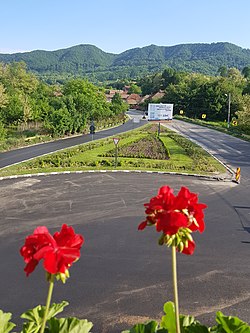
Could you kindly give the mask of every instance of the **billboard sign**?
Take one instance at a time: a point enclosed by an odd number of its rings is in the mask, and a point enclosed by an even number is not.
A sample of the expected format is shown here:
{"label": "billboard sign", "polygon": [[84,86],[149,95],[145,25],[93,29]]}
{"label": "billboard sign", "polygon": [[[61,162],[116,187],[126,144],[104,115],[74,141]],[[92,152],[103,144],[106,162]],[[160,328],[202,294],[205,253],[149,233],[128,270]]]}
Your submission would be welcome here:
{"label": "billboard sign", "polygon": [[155,104],[149,103],[148,106],[148,120],[172,120],[173,112],[173,104],[165,104],[161,103],[159,104]]}

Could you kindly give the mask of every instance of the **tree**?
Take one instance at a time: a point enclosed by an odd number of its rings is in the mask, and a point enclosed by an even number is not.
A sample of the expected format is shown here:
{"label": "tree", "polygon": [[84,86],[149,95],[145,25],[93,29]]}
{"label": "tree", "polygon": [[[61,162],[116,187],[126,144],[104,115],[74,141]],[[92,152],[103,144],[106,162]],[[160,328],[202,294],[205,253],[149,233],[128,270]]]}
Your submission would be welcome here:
{"label": "tree", "polygon": [[115,115],[120,115],[124,116],[124,114],[127,110],[128,108],[128,104],[123,101],[119,93],[116,92],[111,101],[111,109]]}
{"label": "tree", "polygon": [[234,80],[242,81],[243,77],[241,73],[238,69],[233,67],[234,68],[229,68],[228,73],[228,77]]}
{"label": "tree", "polygon": [[67,109],[68,108],[61,108],[57,110],[52,110],[50,114],[48,116],[45,122],[45,127],[50,130],[53,136],[58,136],[66,134],[67,132],[71,132],[72,128],[72,121],[71,116]]}
{"label": "tree", "polygon": [[226,66],[220,66],[218,70],[218,74],[223,77],[227,77],[228,73],[228,70]]}
{"label": "tree", "polygon": [[142,90],[141,89],[138,85],[134,84],[131,84],[129,89],[128,92],[130,94],[134,94],[132,93],[137,94],[141,94]]}
{"label": "tree", "polygon": [[6,137],[7,131],[4,126],[3,122],[0,120],[0,141],[3,141]]}
{"label": "tree", "polygon": [[243,68],[241,73],[243,73],[241,74],[245,77],[244,78],[250,79],[250,66],[247,66]]}
{"label": "tree", "polygon": [[8,102],[8,97],[6,93],[6,89],[4,88],[3,84],[0,83],[0,108],[2,108],[6,106]]}
{"label": "tree", "polygon": [[6,107],[0,109],[1,115],[1,117],[3,121],[6,125],[12,124],[16,124],[23,121],[24,112],[23,111],[23,106],[22,101],[20,96],[17,92],[13,92],[9,97],[9,101]]}
{"label": "tree", "polygon": [[139,84],[141,88],[142,94],[143,96],[151,94],[153,89],[152,86],[153,86],[152,83],[152,78],[151,76],[147,76],[145,77],[139,81]]}
{"label": "tree", "polygon": [[178,84],[182,78],[185,74],[180,72],[178,72],[172,68],[168,67],[170,68],[163,69],[165,70],[162,73],[162,89],[166,89],[170,84]]}
{"label": "tree", "polygon": [[247,133],[250,134],[250,95],[244,95],[242,98],[242,109],[241,111],[237,111],[236,114],[238,117],[239,127]]}
{"label": "tree", "polygon": [[99,119],[100,120],[110,115],[110,109],[105,97],[104,90],[95,86],[91,83],[86,80],[78,79],[74,79],[76,80],[71,80],[66,83],[63,88],[63,94],[66,96],[72,96],[74,105],[77,112],[81,113],[86,120],[95,120]]}
{"label": "tree", "polygon": [[8,91],[9,86],[17,90],[21,90],[24,93],[30,93],[33,91],[35,91],[39,82],[35,75],[28,72],[27,71],[27,65],[23,62],[14,62],[9,64],[3,65],[1,69],[0,76],[2,82]]}

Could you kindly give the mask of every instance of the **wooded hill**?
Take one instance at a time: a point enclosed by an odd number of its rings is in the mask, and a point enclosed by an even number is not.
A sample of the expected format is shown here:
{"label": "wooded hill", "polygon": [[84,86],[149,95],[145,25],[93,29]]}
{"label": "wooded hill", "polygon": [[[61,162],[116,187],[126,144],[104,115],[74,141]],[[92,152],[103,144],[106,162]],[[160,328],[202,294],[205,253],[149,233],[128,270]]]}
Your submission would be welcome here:
{"label": "wooded hill", "polygon": [[10,54],[0,54],[0,62],[6,63],[23,61],[27,64],[27,68],[40,76],[46,80],[57,77],[66,78],[77,76],[87,77],[92,81],[104,81],[128,78],[137,78],[147,74],[156,72],[161,70],[168,66],[180,71],[205,73],[203,74],[215,75],[221,66],[225,66],[229,68],[235,67],[241,70],[246,66],[250,66],[250,49],[244,49],[231,43],[223,42],[208,44],[183,44],[172,46],[160,46],[152,45],[140,48],[134,48],[118,54],[107,53],[92,45],[79,45],[64,49],[53,51],[48,51],[38,50],[29,52]]}

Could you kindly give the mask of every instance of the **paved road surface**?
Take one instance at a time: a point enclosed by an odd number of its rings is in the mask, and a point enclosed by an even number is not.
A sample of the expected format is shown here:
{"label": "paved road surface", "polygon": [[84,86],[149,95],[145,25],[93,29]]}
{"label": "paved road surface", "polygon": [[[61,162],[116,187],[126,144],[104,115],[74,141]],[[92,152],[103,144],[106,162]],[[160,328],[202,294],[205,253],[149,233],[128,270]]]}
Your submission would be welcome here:
{"label": "paved road surface", "polygon": [[[219,310],[228,315],[236,315],[250,323],[250,216],[249,145],[240,141],[237,145],[242,160],[241,164],[243,175],[241,185],[229,182],[207,181],[196,178],[156,174],[118,173],[95,173],[75,174],[1,180],[0,185],[0,257],[1,261],[0,308],[14,313],[13,319],[16,323],[21,312],[40,303],[45,304],[47,286],[41,266],[27,279],[23,271],[24,264],[17,250],[23,245],[25,236],[33,231],[37,225],[47,225],[53,233],[64,223],[72,224],[78,232],[84,234],[85,240],[81,259],[71,268],[71,277],[65,285],[56,283],[53,301],[69,300],[70,305],[64,314],[88,319],[94,322],[93,333],[117,333],[139,321],[145,321],[151,318],[160,319],[163,302],[173,299],[171,277],[170,250],[157,245],[157,236],[153,229],[141,232],[137,231],[137,226],[144,218],[143,204],[156,194],[158,188],[163,185],[171,185],[177,192],[182,185],[188,186],[192,192],[199,192],[200,200],[208,205],[206,212],[206,229],[204,233],[194,235],[197,246],[194,256],[178,255],[178,270],[181,313],[192,314],[205,324],[214,325],[214,313]],[[227,154],[225,143],[229,138],[216,133],[217,148],[224,146],[225,152],[220,151],[228,165],[235,167],[237,161],[233,153]],[[207,144],[214,138],[210,130],[197,128],[192,126],[189,132],[195,140],[199,134]],[[235,147],[235,138],[229,147]],[[177,121],[177,125],[184,131],[184,126],[179,126]]]}
{"label": "paved road surface", "polygon": [[44,273],[40,267],[27,279],[23,271],[24,265],[18,251],[23,244],[25,236],[33,231],[37,225],[47,225],[52,232],[59,229],[62,223],[73,225],[76,231],[83,234],[85,238],[81,259],[71,268],[71,277],[66,284],[56,283],[53,302],[68,300],[70,305],[64,314],[89,319],[95,323],[93,333],[116,333],[130,326],[137,321],[145,321],[151,318],[161,319],[163,302],[173,299],[172,291],[170,250],[157,245],[158,236],[152,227],[142,232],[137,231],[137,225],[145,218],[143,205],[163,185],[169,185],[177,191],[183,185],[200,194],[200,200],[208,205],[206,212],[206,229],[204,233],[194,235],[197,246],[194,256],[178,255],[180,305],[181,313],[192,314],[205,324],[214,325],[214,312],[220,310],[227,315],[237,315],[244,320],[249,322],[250,314],[250,216],[249,191],[242,190],[241,185],[227,182],[207,181],[194,178],[155,174],[117,173],[87,173],[2,180],[0,196],[0,255],[1,261],[0,308],[14,313],[14,322],[18,320],[19,313],[40,303],[44,304],[47,292],[47,286],[44,280]]}
{"label": "paved road surface", "polygon": [[242,140],[220,132],[204,127],[176,120],[174,120],[166,126],[180,133],[190,139],[198,143],[203,147],[208,150],[211,154],[217,158],[229,167],[235,171],[237,167],[241,167],[242,181],[243,183],[250,182],[250,143]]}

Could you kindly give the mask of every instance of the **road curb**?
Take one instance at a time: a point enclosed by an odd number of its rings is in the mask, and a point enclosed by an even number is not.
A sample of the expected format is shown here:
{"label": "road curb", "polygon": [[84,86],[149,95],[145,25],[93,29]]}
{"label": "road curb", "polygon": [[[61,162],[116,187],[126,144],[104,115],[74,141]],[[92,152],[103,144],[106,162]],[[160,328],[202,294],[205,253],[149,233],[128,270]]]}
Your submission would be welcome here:
{"label": "road curb", "polygon": [[190,174],[174,172],[156,171],[131,170],[85,170],[87,171],[81,170],[77,170],[79,171],[64,171],[60,172],[40,173],[29,174],[19,175],[14,175],[10,176],[0,177],[0,182],[1,180],[14,179],[23,178],[36,177],[52,175],[78,174],[91,173],[141,173],[156,174],[169,175],[182,176],[193,177],[202,179],[206,180],[215,181],[232,182],[233,180],[233,176],[232,178],[220,176],[221,175],[214,176],[195,174]]}

